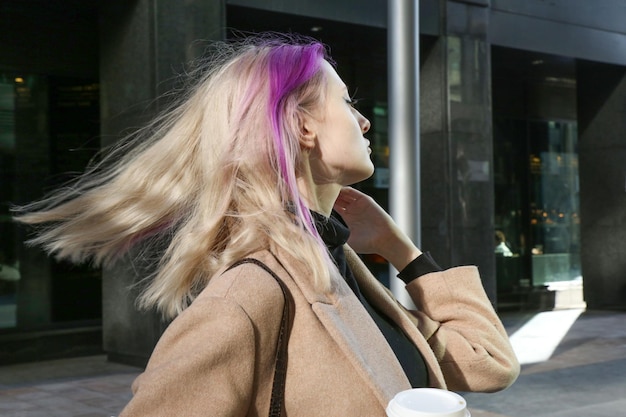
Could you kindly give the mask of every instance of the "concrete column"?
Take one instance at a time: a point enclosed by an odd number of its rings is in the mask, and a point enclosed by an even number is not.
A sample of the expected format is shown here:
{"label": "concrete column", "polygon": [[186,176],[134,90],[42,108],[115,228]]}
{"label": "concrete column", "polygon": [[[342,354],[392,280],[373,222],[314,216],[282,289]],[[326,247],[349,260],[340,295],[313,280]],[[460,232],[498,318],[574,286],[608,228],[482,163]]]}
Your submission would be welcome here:
{"label": "concrete column", "polygon": [[589,309],[625,308],[626,299],[626,201],[626,67],[583,61],[579,61],[577,68],[578,87],[579,164],[581,221],[581,262],[584,285],[584,297]]}
{"label": "concrete column", "polygon": [[491,71],[490,49],[487,37],[489,18],[489,1],[441,1],[440,6],[441,35],[436,38],[425,38],[421,62],[421,103],[420,107],[421,133],[422,245],[425,250],[429,250],[443,267],[468,264],[473,264],[479,267],[485,288],[493,303],[496,297],[495,260],[493,251],[494,215],[493,151],[491,117]]}
{"label": "concrete column", "polygon": [[[101,3],[101,20],[100,24],[101,42],[100,68],[101,72],[101,124],[103,145],[115,142],[123,131],[140,126],[155,115],[159,108],[161,95],[170,89],[174,82],[174,75],[183,68],[183,64],[197,57],[202,51],[206,40],[223,39],[225,26],[225,0],[188,0],[181,2],[174,0],[112,0]],[[103,272],[103,327],[104,347],[111,359],[140,365],[145,363],[165,325],[155,313],[138,313],[134,305],[137,292],[128,290],[130,286],[146,273],[127,263]]]}

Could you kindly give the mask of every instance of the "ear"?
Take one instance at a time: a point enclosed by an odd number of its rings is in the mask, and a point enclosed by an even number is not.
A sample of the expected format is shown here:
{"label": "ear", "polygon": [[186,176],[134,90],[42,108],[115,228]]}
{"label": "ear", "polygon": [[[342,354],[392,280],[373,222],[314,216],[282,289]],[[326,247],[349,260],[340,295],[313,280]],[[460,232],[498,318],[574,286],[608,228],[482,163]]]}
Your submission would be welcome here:
{"label": "ear", "polygon": [[315,121],[309,116],[306,115],[301,117],[300,124],[300,144],[302,148],[310,150],[315,147],[317,137]]}

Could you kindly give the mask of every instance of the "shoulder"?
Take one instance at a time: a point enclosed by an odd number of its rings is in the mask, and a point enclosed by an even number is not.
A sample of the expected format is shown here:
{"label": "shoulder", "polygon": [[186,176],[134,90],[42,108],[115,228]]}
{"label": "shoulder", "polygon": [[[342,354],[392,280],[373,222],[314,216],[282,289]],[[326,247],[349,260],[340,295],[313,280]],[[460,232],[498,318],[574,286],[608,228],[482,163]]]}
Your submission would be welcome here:
{"label": "shoulder", "polygon": [[239,306],[253,320],[263,317],[278,315],[282,312],[284,297],[280,285],[272,273],[283,276],[282,270],[269,251],[262,251],[250,255],[247,259],[251,262],[237,262],[232,266],[219,271],[209,282],[207,286],[192,303],[189,309],[197,309],[211,303],[211,300],[220,299]]}

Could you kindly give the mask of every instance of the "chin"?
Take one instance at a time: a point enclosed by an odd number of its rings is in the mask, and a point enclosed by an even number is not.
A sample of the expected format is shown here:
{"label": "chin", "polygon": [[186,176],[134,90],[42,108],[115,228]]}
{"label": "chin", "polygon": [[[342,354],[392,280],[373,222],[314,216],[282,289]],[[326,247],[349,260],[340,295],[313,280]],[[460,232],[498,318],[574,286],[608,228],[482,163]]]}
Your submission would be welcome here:
{"label": "chin", "polygon": [[368,169],[366,169],[357,173],[356,171],[353,176],[350,177],[350,179],[349,184],[343,184],[347,186],[352,185],[353,185],[359,182],[366,180],[372,176],[374,172],[374,167],[373,165]]}

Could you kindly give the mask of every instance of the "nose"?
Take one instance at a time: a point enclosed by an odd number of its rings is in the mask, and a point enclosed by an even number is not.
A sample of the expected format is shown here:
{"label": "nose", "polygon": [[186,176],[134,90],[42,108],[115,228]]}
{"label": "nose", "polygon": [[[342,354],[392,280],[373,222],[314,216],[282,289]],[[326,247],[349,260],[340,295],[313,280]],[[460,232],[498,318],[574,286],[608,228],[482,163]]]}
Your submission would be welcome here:
{"label": "nose", "polygon": [[361,114],[359,113],[360,119],[359,117],[359,122],[361,129],[364,134],[368,132],[370,130],[371,126],[371,125],[370,121]]}

